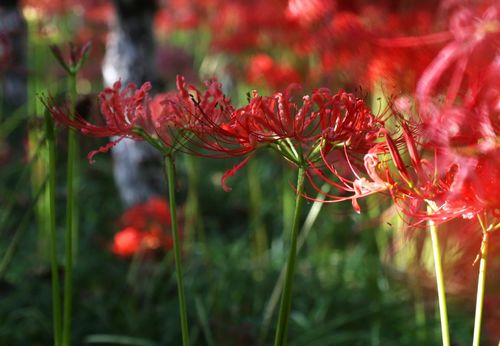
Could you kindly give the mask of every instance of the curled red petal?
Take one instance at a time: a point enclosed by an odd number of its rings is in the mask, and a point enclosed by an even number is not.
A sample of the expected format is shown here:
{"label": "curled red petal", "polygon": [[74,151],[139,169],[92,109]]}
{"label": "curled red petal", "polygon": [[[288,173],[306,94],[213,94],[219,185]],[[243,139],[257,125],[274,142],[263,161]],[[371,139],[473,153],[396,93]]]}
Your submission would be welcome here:
{"label": "curled red petal", "polygon": [[100,153],[105,153],[107,152],[119,142],[126,137],[123,136],[111,142],[106,144],[107,145],[102,146],[96,150],[94,150],[88,153],[87,158],[90,164],[96,163],[94,162],[96,161],[92,158],[97,154]]}
{"label": "curled red petal", "polygon": [[230,169],[225,172],[221,179],[221,183],[222,187],[225,192],[229,192],[233,190],[225,183],[228,178],[235,175],[239,170],[243,168],[252,156],[251,154],[250,156],[248,156],[242,161],[237,164]]}

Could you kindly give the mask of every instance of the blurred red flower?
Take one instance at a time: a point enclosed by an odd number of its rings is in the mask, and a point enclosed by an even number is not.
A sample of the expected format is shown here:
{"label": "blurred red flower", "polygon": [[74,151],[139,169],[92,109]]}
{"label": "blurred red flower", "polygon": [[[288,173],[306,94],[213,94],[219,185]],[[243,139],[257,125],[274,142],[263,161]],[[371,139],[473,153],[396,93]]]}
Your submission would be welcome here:
{"label": "blurred red flower", "polygon": [[247,70],[247,80],[252,84],[265,87],[267,86],[273,89],[283,88],[293,83],[299,83],[301,79],[297,71],[290,65],[286,63],[279,63],[274,60],[268,54],[256,54],[250,58]]}
{"label": "blurred red flower", "polygon": [[115,234],[111,248],[112,252],[120,256],[125,256],[123,257],[131,256],[137,252],[141,248],[142,235],[140,231],[135,228],[131,227],[126,227]]}
{"label": "blurred red flower", "polygon": [[11,44],[9,39],[8,36],[1,32],[0,33],[0,76],[6,71],[9,66],[9,64],[11,57],[12,52],[11,51]]}
{"label": "blurred red flower", "polygon": [[138,252],[147,253],[157,250],[170,250],[174,244],[170,232],[170,215],[168,203],[164,200],[160,198],[154,197],[144,203],[136,205],[128,209],[122,216],[119,223],[124,228],[115,234],[111,248],[112,252],[118,255],[126,257],[133,255]]}

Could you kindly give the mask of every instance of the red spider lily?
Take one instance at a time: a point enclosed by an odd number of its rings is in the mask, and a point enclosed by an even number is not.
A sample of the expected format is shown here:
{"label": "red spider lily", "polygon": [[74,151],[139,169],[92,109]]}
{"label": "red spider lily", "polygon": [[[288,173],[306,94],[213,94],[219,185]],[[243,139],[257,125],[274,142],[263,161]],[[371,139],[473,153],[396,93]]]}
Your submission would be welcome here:
{"label": "red spider lily", "polygon": [[207,19],[213,33],[217,33],[214,37],[212,44],[215,49],[233,52],[238,52],[253,49],[267,45],[277,44],[282,45],[286,42],[291,43],[298,26],[294,20],[290,20],[286,15],[287,1],[270,1],[260,0],[251,2],[238,0],[240,1],[220,1],[215,5],[218,9],[215,17]]}
{"label": "red spider lily", "polygon": [[249,83],[261,86],[268,86],[274,89],[281,88],[291,84],[300,82],[300,77],[293,67],[288,64],[280,64],[275,61],[267,54],[258,54],[251,57],[249,63],[248,62],[247,77]]}
{"label": "red spider lily", "polygon": [[170,225],[170,215],[168,203],[161,198],[153,197],[146,202],[134,206],[128,209],[122,216],[120,220],[121,224],[143,230],[160,225]]}
{"label": "red spider lily", "polygon": [[99,96],[101,102],[100,109],[104,124],[100,125],[93,124],[77,114],[73,116],[65,108],[52,106],[53,100],[47,100],[44,101],[56,122],[80,131],[84,135],[95,137],[119,137],[110,143],[103,146],[97,150],[89,153],[88,158],[92,162],[93,156],[99,152],[106,152],[121,140],[126,137],[136,140],[143,140],[145,134],[154,135],[152,121],[158,117],[160,96],[156,96],[155,99],[151,99],[148,94],[151,87],[150,82],[146,83],[138,90],[134,84],[130,84],[122,90],[120,80],[114,84],[112,88],[107,88],[102,91]]}
{"label": "red spider lily", "polygon": [[295,102],[293,95],[301,88],[296,84],[291,86],[283,92],[278,92],[268,97],[259,96],[255,92],[248,106],[240,112],[236,112],[233,121],[247,133],[252,135],[257,142],[266,143],[274,143],[289,139],[293,150],[297,150],[302,152],[304,156],[295,159],[299,160],[309,158],[310,151],[317,148],[320,140],[324,145],[323,152],[329,152],[335,145],[344,144],[351,148],[360,148],[362,142],[374,136],[377,121],[362,100],[342,90],[335,94],[325,88],[315,90],[309,95],[302,96],[302,104]]}
{"label": "red spider lily", "polygon": [[152,198],[144,203],[136,205],[128,209],[121,217],[120,223],[124,228],[115,235],[111,248],[114,253],[121,256],[127,257],[139,252],[145,253],[159,249],[171,249],[173,245],[171,236],[169,232],[170,224],[170,215],[168,203],[164,200],[160,198]]}
{"label": "red spider lily", "polygon": [[500,212],[500,190],[496,182],[500,172],[499,152],[500,119],[498,115],[500,110],[500,52],[498,48],[500,43],[500,6],[492,3],[483,11],[481,17],[477,16],[469,9],[459,9],[452,18],[449,30],[454,39],[444,47],[425,71],[418,83],[416,95],[425,135],[429,140],[431,145],[439,147],[440,168],[455,165],[460,168],[454,180],[454,198],[466,197],[475,208],[490,211],[498,216]]}
{"label": "red spider lily", "polygon": [[[407,124],[403,123],[403,140],[396,141],[391,138],[387,131],[383,131],[384,143],[379,145],[380,153],[384,156],[390,155],[390,160],[380,159],[380,155],[370,157],[370,160],[376,160],[377,164],[370,166],[375,169],[367,170],[368,175],[375,181],[384,181],[396,205],[407,215],[417,219],[415,225],[426,220],[431,220],[441,223],[459,217],[469,218],[484,211],[486,207],[485,203],[479,199],[476,193],[463,184],[461,176],[469,171],[469,167],[464,167],[464,163],[459,161],[443,163],[442,157],[446,157],[441,148],[433,146],[425,148],[430,154],[430,159],[421,156],[417,147],[417,136]],[[403,151],[409,155],[411,164],[407,165],[402,156]]]}
{"label": "red spider lily", "polygon": [[298,85],[292,85],[282,93],[276,93],[269,97],[262,97],[255,94],[246,108],[236,113],[232,123],[234,129],[248,135],[248,145],[256,144],[269,144],[272,148],[276,149],[288,160],[298,165],[311,165],[321,156],[326,155],[336,147],[340,147],[353,152],[361,151],[376,138],[376,134],[383,122],[372,114],[362,100],[342,90],[335,94],[325,88],[315,90],[310,95],[302,96],[302,104],[294,103],[291,95],[298,89]]}
{"label": "red spider lily", "polygon": [[214,153],[213,157],[228,157],[245,155],[248,151],[235,145],[234,141],[228,141],[222,136],[214,137],[214,130],[224,134],[221,124],[228,121],[235,110],[231,104],[231,100],[223,93],[221,84],[214,80],[205,82],[206,90],[202,92],[192,85],[187,85],[183,76],[177,76],[177,93],[172,92],[166,95],[161,102],[163,107],[157,118],[152,122],[158,136],[168,145],[178,144],[178,149],[201,155],[206,155],[199,150],[206,149]]}
{"label": "red spider lily", "polygon": [[[361,212],[357,199],[387,189],[387,184],[378,178],[371,181],[357,173],[360,157],[365,156],[364,164],[366,171],[372,170],[375,163],[374,158],[380,150],[379,145],[375,145],[386,120],[386,111],[377,116],[373,114],[362,100],[342,90],[332,97],[322,98],[320,109],[326,111],[321,121],[323,146],[320,151],[321,157],[327,169],[335,176],[338,181],[328,177],[314,163],[310,162],[312,173],[334,186],[340,191],[350,193],[350,196],[340,196],[332,194],[324,194],[327,198],[326,202],[338,202],[350,199],[356,212]],[[309,180],[318,192],[323,193],[315,184],[312,176],[309,172],[307,175]],[[350,173],[354,173],[354,179],[346,178]],[[342,150],[332,150],[337,148]]]}
{"label": "red spider lily", "polygon": [[[314,164],[311,165],[312,173],[324,181],[336,188],[339,193],[337,194],[324,193],[316,184],[311,173],[306,174],[313,188],[326,197],[323,202],[330,203],[351,200],[353,208],[359,215],[361,209],[357,199],[364,197],[380,192],[386,191],[390,186],[387,182],[375,175],[368,173],[366,177],[362,176],[361,170],[355,167],[349,158],[350,156],[346,149],[344,153],[333,157],[322,155],[323,160],[326,167],[333,175],[333,177],[328,176]],[[381,150],[380,144],[376,144],[364,157],[364,165],[366,172],[374,172],[379,163],[378,159],[378,155]],[[346,169],[352,173],[354,177],[350,179],[347,172],[344,172]],[[309,200],[315,200],[306,196]]]}
{"label": "red spider lily", "polygon": [[[419,81],[416,92],[421,117],[426,127],[426,135],[433,141],[446,146],[469,146],[483,140],[477,148],[481,149],[495,147],[496,139],[499,133],[500,125],[498,117],[500,88],[498,82],[500,75],[500,57],[498,48],[500,43],[500,5],[489,6],[481,17],[477,17],[468,9],[459,10],[452,19],[450,26],[450,31],[454,39],[442,49],[434,60],[425,71]],[[439,100],[439,95],[444,95],[444,101]]]}
{"label": "red spider lily", "polygon": [[51,45],[50,47],[54,55],[63,68],[70,74],[76,74],[80,69],[87,58],[91,48],[91,43],[89,42],[80,47],[76,46],[74,43],[70,42],[69,45],[69,57],[67,60],[63,55],[63,53],[60,47],[56,45]]}
{"label": "red spider lily", "polygon": [[[208,155],[216,157],[243,156],[253,152],[260,146],[269,146],[277,150],[288,160],[298,165],[307,165],[307,161],[313,161],[319,158],[320,147],[326,154],[335,146],[342,145],[352,150],[361,150],[376,137],[376,133],[382,122],[371,113],[362,100],[342,90],[336,94],[325,88],[316,90],[302,97],[301,103],[295,102],[295,96],[300,88],[297,84],[291,85],[283,92],[277,92],[269,96],[261,96],[254,92],[248,104],[236,109],[232,107],[230,100],[222,93],[220,84],[214,81],[208,82],[204,94],[191,85],[187,86],[180,75],[177,80],[178,93],[167,97],[163,102],[165,107],[157,124],[157,131],[160,137],[169,140],[169,128],[185,128],[190,135],[188,139],[191,145],[186,146],[187,150],[195,150],[201,148],[208,150]],[[246,160],[227,173],[223,180],[241,168]]]}
{"label": "red spider lily", "polygon": [[120,231],[115,234],[111,247],[111,251],[117,255],[126,257],[131,256],[137,252],[140,248],[141,240],[142,236],[140,231],[132,227],[127,227]]}
{"label": "red spider lily", "polygon": [[303,25],[309,25],[313,24],[317,21],[322,19],[332,14],[335,8],[335,2],[327,0],[289,0],[288,5],[286,11],[286,16],[292,19],[297,20]]}

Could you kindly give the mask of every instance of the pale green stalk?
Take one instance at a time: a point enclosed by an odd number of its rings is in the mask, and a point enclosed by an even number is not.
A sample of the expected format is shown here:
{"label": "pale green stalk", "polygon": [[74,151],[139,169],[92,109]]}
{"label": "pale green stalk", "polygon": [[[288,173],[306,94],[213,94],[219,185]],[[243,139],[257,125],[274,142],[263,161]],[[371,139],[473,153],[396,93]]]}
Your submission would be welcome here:
{"label": "pale green stalk", "polygon": [[305,171],[304,167],[300,166],[298,169],[296,201],[290,240],[290,248],[288,257],[285,281],[284,289],[282,293],[278,322],[274,345],[277,346],[283,346],[287,344],[288,324],[291,307],[291,303],[293,283],[293,279],[295,268],[298,235],[301,211],[303,202],[303,198]]}
{"label": "pale green stalk", "polygon": [[178,293],[180,318],[182,337],[182,346],[189,346],[189,333],[184,289],[183,278],[183,274],[181,254],[181,246],[179,236],[178,225],[176,213],[175,182],[175,168],[173,158],[170,154],[165,156],[165,170],[168,183],[169,193],[169,200],[171,223],[176,271],[176,277]]}
{"label": "pale green stalk", "polygon": [[55,195],[56,185],[55,139],[53,121],[47,113],[45,117],[46,123],[46,130],[49,159],[48,186],[49,204],[48,213],[49,222],[50,246],[51,270],[52,298],[53,320],[54,344],[56,346],[61,345],[61,324],[62,326],[61,317],[60,284],[59,277],[57,253],[56,217]]}
{"label": "pale green stalk", "polygon": [[[75,179],[76,153],[76,134],[74,129],[68,128],[68,148],[67,171],[67,190],[66,213],[65,251],[65,266],[64,289],[64,304],[63,327],[62,346],[69,346],[71,343],[71,328],[72,312],[73,278],[73,249],[74,239],[73,241],[75,223],[74,214],[76,208]],[[76,109],[76,99],[77,95],[76,86],[76,73],[68,73],[68,83],[70,103],[70,117],[74,116]]]}
{"label": "pale green stalk", "polygon": [[[437,286],[439,307],[441,327],[442,338],[442,342],[443,346],[450,346],[449,329],[447,310],[446,297],[444,285],[444,280],[441,261],[441,256],[439,243],[436,224],[431,220],[429,220],[428,225],[429,231],[431,238],[433,253],[435,269],[436,281]],[[428,209],[429,213],[432,213],[430,206]]]}
{"label": "pale green stalk", "polygon": [[[331,189],[331,185],[325,183],[321,188],[321,192],[316,196],[315,201],[310,209],[299,234],[297,245],[297,255],[305,243],[305,242],[324,204],[325,196]],[[281,271],[278,279],[276,282],[263,314],[263,319],[260,335],[261,340],[265,340],[266,338],[270,322],[275,309],[279,301],[280,295],[285,277],[286,269],[284,266]]]}

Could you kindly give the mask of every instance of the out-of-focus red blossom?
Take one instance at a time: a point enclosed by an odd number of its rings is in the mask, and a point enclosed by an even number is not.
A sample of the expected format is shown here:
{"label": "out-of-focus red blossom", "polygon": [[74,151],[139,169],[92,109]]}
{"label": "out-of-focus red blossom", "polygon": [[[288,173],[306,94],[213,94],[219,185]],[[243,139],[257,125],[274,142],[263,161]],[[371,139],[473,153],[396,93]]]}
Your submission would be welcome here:
{"label": "out-of-focus red blossom", "polygon": [[288,5],[286,11],[286,15],[290,18],[298,21],[304,25],[309,25],[328,16],[332,14],[332,13],[335,8],[335,2],[330,0],[289,0]]}
{"label": "out-of-focus red blossom", "polygon": [[85,0],[85,7],[84,16],[85,20],[91,23],[96,24],[104,24],[108,23],[113,16],[113,5],[110,1],[96,0]]}
{"label": "out-of-focus red blossom", "polygon": [[281,44],[286,43],[290,44],[293,39],[293,33],[298,25],[292,20],[287,19],[285,13],[287,6],[287,1],[283,0],[273,1],[260,0],[250,2],[242,0],[235,1],[216,1],[217,10],[214,17],[210,18],[209,23],[212,32],[217,33],[214,37],[212,45],[215,49],[237,52],[257,48],[262,42]]}
{"label": "out-of-focus red blossom", "polygon": [[12,156],[12,152],[11,147],[4,139],[0,139],[0,167],[2,167],[6,165],[10,162]]}
{"label": "out-of-focus red blossom", "polygon": [[[500,69],[499,40],[500,34],[499,5],[484,6],[481,17],[474,16],[471,10],[460,8],[452,18],[449,32],[439,32],[421,37],[408,37],[377,39],[378,44],[385,47],[390,42],[399,47],[413,47],[438,44],[449,41],[424,71],[417,85],[417,103],[420,117],[418,125],[414,126],[402,123],[402,136],[394,140],[387,130],[380,131],[385,141],[375,145],[365,157],[366,176],[354,171],[356,179],[340,178],[341,183],[347,186],[347,191],[354,191],[353,200],[355,205],[357,196],[387,190],[406,215],[416,218],[418,223],[431,219],[437,222],[443,222],[461,216],[467,218],[485,212],[498,218],[500,212],[500,189],[496,181],[500,172],[499,122],[500,98]],[[402,153],[408,155],[411,163],[408,167]],[[383,63],[391,55],[383,55],[378,64]],[[333,167],[328,168],[339,178],[338,171]],[[427,212],[429,204],[434,209],[432,213]],[[402,56],[396,54],[393,60],[398,61]],[[387,70],[382,64],[380,71]],[[422,158],[421,149],[426,153]],[[410,81],[416,76],[409,76]]]}
{"label": "out-of-focus red blossom", "polygon": [[499,3],[486,6],[478,14],[467,8],[458,10],[451,19],[449,30],[453,38],[440,52],[424,72],[417,85],[416,94],[419,111],[423,125],[423,133],[432,146],[438,146],[441,152],[439,169],[452,165],[457,165],[457,173],[454,182],[455,195],[468,197],[474,204],[494,213],[498,217],[500,213],[500,189],[497,183],[500,171],[500,144],[498,139],[500,135],[500,54],[500,7]]}
{"label": "out-of-focus red blossom", "polygon": [[283,88],[293,83],[299,83],[301,79],[297,71],[290,65],[286,63],[278,63],[266,54],[258,54],[251,57],[248,64],[247,75],[248,81],[252,84],[265,87],[268,86],[274,89],[278,89]]}
{"label": "out-of-focus red blossom", "polygon": [[[438,11],[439,2],[416,2],[408,4],[403,8],[388,1],[379,2],[375,5],[371,2],[362,2],[350,3],[338,1],[330,16],[316,23],[310,28],[300,34],[305,38],[299,41],[302,46],[297,46],[299,54],[315,54],[319,56],[320,65],[311,67],[312,80],[321,81],[325,75],[332,74],[338,75],[336,82],[346,85],[357,83],[368,89],[380,82],[389,82],[389,87],[402,81],[406,90],[410,90],[414,84],[418,75],[431,59],[436,47],[432,45],[420,46],[416,47],[414,39],[412,45],[401,45],[401,38],[395,38],[394,35],[413,35],[432,34],[440,28],[438,19],[442,11]],[[447,36],[437,35],[434,43],[443,43]],[[408,75],[407,70],[416,70],[413,75]],[[403,66],[407,69],[404,74],[399,73]],[[405,79],[400,80],[403,74]]]}
{"label": "out-of-focus red blossom", "polygon": [[156,64],[158,73],[163,80],[174,80],[177,75],[183,75],[187,81],[196,81],[196,74],[193,68],[194,60],[193,56],[187,50],[171,45],[165,45],[157,48]]}
{"label": "out-of-focus red blossom", "polygon": [[167,1],[160,1],[161,6],[156,14],[154,22],[155,24],[155,29],[162,34],[167,35],[175,30],[187,30],[194,29],[200,25],[202,19],[207,17],[206,13],[209,8],[210,1],[198,0],[169,0]]}
{"label": "out-of-focus red blossom", "polygon": [[160,198],[152,198],[146,202],[129,208],[121,217],[120,223],[124,228],[115,234],[111,249],[115,254],[126,257],[131,256],[138,252],[147,253],[156,250],[163,249],[168,250],[172,248],[173,242],[170,232],[170,215],[168,203],[164,200]]}
{"label": "out-of-focus red blossom", "polygon": [[7,36],[0,32],[0,75],[2,75],[7,69],[9,65],[9,62],[11,58],[11,48],[10,41]]}
{"label": "out-of-focus red blossom", "polygon": [[120,256],[125,256],[123,257],[131,256],[137,252],[140,249],[142,236],[140,231],[135,228],[131,227],[126,227],[120,231],[115,234],[111,248],[112,252]]}
{"label": "out-of-focus red blossom", "polygon": [[36,10],[41,15],[46,16],[61,15],[69,12],[74,13],[81,13],[85,14],[88,12],[94,12],[105,8],[109,8],[109,2],[105,0],[22,0],[21,4],[23,8],[30,8]]}
{"label": "out-of-focus red blossom", "polygon": [[91,44],[92,43],[88,42],[81,46],[77,45],[72,42],[68,43],[68,53],[66,57],[60,46],[55,45],[51,45],[50,48],[56,58],[63,68],[67,70],[70,73],[74,73],[81,68],[82,64],[87,57],[91,49]]}
{"label": "out-of-focus red blossom", "polygon": [[[498,115],[500,111],[500,87],[498,83],[500,76],[500,5],[487,7],[482,16],[475,16],[469,9],[462,9],[453,16],[450,25],[450,31],[453,35],[454,39],[444,47],[424,72],[418,83],[416,93],[419,109],[419,113],[426,128],[425,134],[433,141],[441,145],[464,146],[477,145],[481,152],[496,147],[495,142],[499,132],[500,122]],[[483,139],[483,143],[478,143],[478,139]],[[444,100],[440,99],[440,95],[444,96]]]}
{"label": "out-of-focus red blossom", "polygon": [[163,199],[154,197],[142,204],[139,204],[128,209],[121,217],[120,222],[124,225],[133,227],[141,230],[150,229],[150,228],[165,225],[170,225],[170,215],[168,203]]}
{"label": "out-of-focus red blossom", "polygon": [[[351,87],[361,85],[366,89],[370,88],[381,80],[397,83],[402,75],[400,67],[409,64],[416,74],[403,78],[404,85],[413,86],[417,76],[431,59],[432,55],[449,36],[441,35],[442,27],[440,18],[446,18],[448,11],[439,2],[427,1],[396,4],[392,1],[378,1],[376,5],[368,1],[347,2],[343,1],[313,0],[246,1],[206,0],[176,0],[173,5],[165,4],[163,13],[157,19],[158,26],[170,30],[174,27],[180,28],[175,18],[188,22],[190,27],[194,26],[208,28],[212,34],[210,45],[213,50],[234,54],[253,54],[257,51],[267,54],[277,49],[288,52],[292,62],[300,61],[301,83],[308,87],[320,85],[330,85],[333,78],[337,84]],[[428,35],[423,45],[415,45],[420,41],[409,36]],[[394,62],[395,67],[389,63],[382,64],[381,61]],[[256,63],[250,58],[249,64]],[[307,61],[315,61],[310,65]]]}

